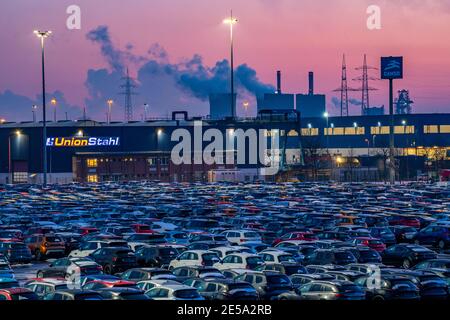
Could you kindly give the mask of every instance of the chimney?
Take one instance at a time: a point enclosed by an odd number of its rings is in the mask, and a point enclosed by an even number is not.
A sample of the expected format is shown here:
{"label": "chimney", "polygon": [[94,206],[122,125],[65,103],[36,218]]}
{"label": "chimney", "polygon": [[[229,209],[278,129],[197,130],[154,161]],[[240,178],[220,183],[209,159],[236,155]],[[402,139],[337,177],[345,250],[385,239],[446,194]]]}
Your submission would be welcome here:
{"label": "chimney", "polygon": [[277,94],[281,94],[281,71],[277,71]]}
{"label": "chimney", "polygon": [[309,92],[308,90],[309,95],[313,95],[314,93],[314,74],[313,72],[309,72]]}

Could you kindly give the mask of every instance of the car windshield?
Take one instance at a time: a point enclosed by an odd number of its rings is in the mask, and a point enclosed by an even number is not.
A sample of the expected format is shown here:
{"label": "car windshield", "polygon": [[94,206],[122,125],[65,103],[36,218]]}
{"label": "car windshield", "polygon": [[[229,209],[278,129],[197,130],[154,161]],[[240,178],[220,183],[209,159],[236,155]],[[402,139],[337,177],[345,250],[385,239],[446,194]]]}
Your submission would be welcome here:
{"label": "car windshield", "polygon": [[98,294],[94,293],[90,294],[81,294],[76,296],[76,300],[103,300],[103,297]]}
{"label": "car windshield", "polygon": [[178,290],[173,293],[174,296],[181,299],[190,299],[199,298],[199,294],[196,290],[192,289],[185,289],[181,290]]}
{"label": "car windshield", "polygon": [[174,249],[170,248],[163,248],[159,249],[159,254],[162,256],[168,256],[177,255],[178,253],[178,251]]}
{"label": "car windshield", "polygon": [[335,253],[336,259],[343,260],[353,260],[354,258],[354,257],[351,253],[347,252],[337,252]]}
{"label": "car windshield", "polygon": [[259,237],[257,233],[253,232],[245,232],[244,235],[245,238],[257,238]]}
{"label": "car windshield", "polygon": [[232,283],[227,285],[230,291],[232,290],[241,289],[254,289],[250,284],[246,283]]}
{"label": "car windshield", "polygon": [[22,292],[24,293],[16,294],[12,294],[11,296],[12,300],[38,300],[38,298],[34,292]]}
{"label": "car windshield", "polygon": [[281,255],[279,256],[278,257],[279,261],[282,262],[295,262],[295,259],[290,255]]}
{"label": "car windshield", "polygon": [[202,257],[205,260],[211,261],[212,260],[219,260],[218,256],[216,254],[210,253],[205,253],[207,254],[203,254]]}
{"label": "car windshield", "polygon": [[258,257],[248,257],[246,260],[248,264],[252,265],[261,264],[263,263],[262,259]]}
{"label": "car windshield", "polygon": [[62,242],[62,239],[58,237],[51,236],[47,236],[46,239],[47,242]]}
{"label": "car windshield", "polygon": [[267,276],[267,279],[268,283],[273,284],[289,284],[289,282],[290,282],[288,277],[283,275],[274,275],[270,276]]}

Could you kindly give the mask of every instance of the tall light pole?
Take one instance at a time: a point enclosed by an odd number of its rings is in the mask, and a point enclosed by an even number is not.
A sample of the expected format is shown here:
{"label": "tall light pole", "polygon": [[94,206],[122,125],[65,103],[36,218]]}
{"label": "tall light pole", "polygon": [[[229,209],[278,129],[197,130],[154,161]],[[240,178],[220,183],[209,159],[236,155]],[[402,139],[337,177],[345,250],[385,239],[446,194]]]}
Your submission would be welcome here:
{"label": "tall light pole", "polygon": [[44,41],[47,37],[51,35],[52,31],[43,31],[35,30],[34,32],[39,39],[40,37],[41,47],[41,52],[42,74],[42,83],[43,117],[43,171],[44,175],[43,180],[43,186],[46,187],[47,185],[47,148],[46,143],[47,137],[46,114],[46,108],[45,85],[45,58]]}
{"label": "tall light pole", "polygon": [[109,125],[111,122],[112,107],[113,101],[112,99],[108,99],[107,101],[108,107],[108,114],[107,121]]}
{"label": "tall light pole", "polygon": [[329,114],[328,112],[324,112],[323,116],[325,117],[326,121],[326,144],[327,154],[329,154],[329,133],[328,129],[329,125]]}
{"label": "tall light pole", "polygon": [[144,103],[144,120],[146,121],[148,118],[148,107],[149,107],[148,103]]}
{"label": "tall light pole", "polygon": [[237,23],[238,21],[237,19],[233,17],[233,13],[231,9],[231,12],[230,17],[224,20],[223,22],[230,25],[230,57],[231,77],[231,81],[230,79],[231,87],[231,104],[232,116],[235,117],[236,115],[236,109],[234,99],[234,49],[233,44],[234,46],[233,39],[233,25]]}
{"label": "tall light pole", "polygon": [[36,121],[36,115],[37,105],[32,105],[32,111],[33,119],[33,123],[37,122]]}

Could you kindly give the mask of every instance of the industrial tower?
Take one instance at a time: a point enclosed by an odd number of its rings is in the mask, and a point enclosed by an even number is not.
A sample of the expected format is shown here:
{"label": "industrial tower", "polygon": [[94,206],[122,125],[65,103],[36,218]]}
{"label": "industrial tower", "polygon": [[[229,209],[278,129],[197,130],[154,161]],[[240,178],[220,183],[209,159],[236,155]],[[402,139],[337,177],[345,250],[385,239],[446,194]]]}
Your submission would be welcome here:
{"label": "industrial tower", "polygon": [[125,80],[125,84],[120,87],[125,89],[125,91],[120,93],[120,94],[125,96],[125,105],[124,103],[125,111],[125,115],[124,119],[126,123],[133,120],[133,118],[132,101],[131,96],[138,94],[135,92],[133,92],[133,88],[137,87],[133,84],[134,80],[129,76],[129,72],[128,67],[126,71],[126,76],[121,79]]}
{"label": "industrial tower", "polygon": [[343,116],[347,116],[349,115],[348,110],[348,91],[354,91],[354,89],[348,88],[347,79],[347,69],[346,65],[345,54],[343,56],[342,67],[341,80],[341,84],[340,88],[333,90],[333,92],[339,92],[341,93],[340,104],[340,115]]}
{"label": "industrial tower", "polygon": [[412,110],[412,106],[410,106],[414,103],[409,97],[409,91],[404,89],[399,91],[398,92],[398,97],[395,102],[396,106],[395,114],[411,114]]}
{"label": "industrial tower", "polygon": [[369,69],[374,70],[378,70],[377,68],[368,66],[367,63],[366,54],[364,54],[364,57],[363,66],[355,68],[355,70],[362,70],[363,74],[359,77],[352,80],[359,81],[361,81],[362,84],[360,89],[356,89],[359,91],[360,90],[362,94],[361,105],[361,115],[368,115],[369,113],[368,111],[370,107],[369,95],[369,91],[374,91],[379,89],[369,87],[369,80],[380,80],[377,78],[373,77],[369,77],[368,71]]}

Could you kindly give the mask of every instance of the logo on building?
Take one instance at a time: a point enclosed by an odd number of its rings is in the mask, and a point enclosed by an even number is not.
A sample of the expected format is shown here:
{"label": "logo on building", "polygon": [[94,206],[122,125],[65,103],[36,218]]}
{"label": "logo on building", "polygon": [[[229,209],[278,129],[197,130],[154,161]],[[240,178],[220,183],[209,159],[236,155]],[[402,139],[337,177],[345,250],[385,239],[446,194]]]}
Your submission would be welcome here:
{"label": "logo on building", "polygon": [[381,79],[402,79],[403,77],[403,57],[382,57],[381,60]]}
{"label": "logo on building", "polygon": [[119,146],[120,141],[119,137],[51,137],[46,140],[46,146],[51,147],[85,147],[106,146]]}

